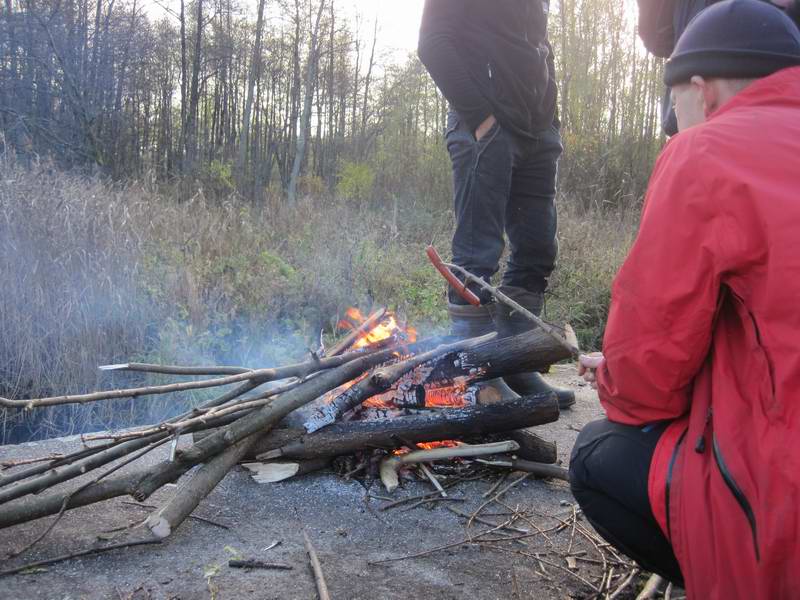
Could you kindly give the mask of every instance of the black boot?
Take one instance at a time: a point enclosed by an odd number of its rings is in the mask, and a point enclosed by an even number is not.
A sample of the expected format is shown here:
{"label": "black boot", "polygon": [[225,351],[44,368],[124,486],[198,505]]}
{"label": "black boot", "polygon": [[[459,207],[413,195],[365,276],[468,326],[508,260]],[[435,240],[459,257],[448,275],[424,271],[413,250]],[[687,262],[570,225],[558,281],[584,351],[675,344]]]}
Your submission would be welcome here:
{"label": "black boot", "polygon": [[[495,325],[491,313],[486,305],[477,306],[448,303],[448,310],[451,321],[451,335],[461,339],[480,337],[495,332]],[[504,382],[503,378],[495,378],[481,383],[477,396],[479,404],[489,404],[519,398],[518,394]]]}
{"label": "black boot", "polygon": [[[575,404],[575,395],[573,390],[550,385],[539,372],[530,372],[503,377],[509,387],[522,396],[546,392],[554,392],[557,396],[560,409],[568,408]],[[500,303],[495,303],[489,306],[498,335],[502,338],[521,334],[534,328],[535,324],[523,315],[513,312],[507,305]],[[502,286],[499,290],[537,316],[541,313],[543,302],[543,294],[528,291],[522,288],[507,286]]]}
{"label": "black boot", "polygon": [[495,332],[495,325],[491,314],[486,305],[475,306],[468,304],[464,305],[451,303],[448,303],[448,311],[451,323],[451,335],[459,339],[465,339],[479,337]]}

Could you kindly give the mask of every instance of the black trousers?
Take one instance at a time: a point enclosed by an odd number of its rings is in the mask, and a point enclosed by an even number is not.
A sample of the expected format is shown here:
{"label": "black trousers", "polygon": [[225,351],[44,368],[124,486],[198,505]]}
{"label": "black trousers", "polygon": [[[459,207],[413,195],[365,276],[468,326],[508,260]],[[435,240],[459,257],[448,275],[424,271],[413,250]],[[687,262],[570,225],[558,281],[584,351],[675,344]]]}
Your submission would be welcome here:
{"label": "black trousers", "polygon": [[580,433],[572,452],[570,463],[570,481],[572,492],[586,517],[600,535],[616,548],[636,561],[644,569],[662,576],[678,585],[683,586],[683,577],[669,541],[661,530],[652,512],[648,494],[648,479],[651,460],[657,443],[668,423],[653,424],[642,428],[622,425],[603,420],[589,423]]}
{"label": "black trousers", "polygon": [[[531,292],[544,292],[550,275],[554,269],[557,253],[557,214],[555,201],[558,161],[562,151],[560,133],[555,124],[535,134],[532,139],[523,139],[508,132],[497,123],[478,141],[456,112],[452,110],[448,115],[446,142],[452,165],[456,227],[452,242],[453,262],[488,280],[497,272],[505,243],[504,234],[508,236],[510,252],[501,285],[518,287]],[[451,290],[450,302],[464,305],[464,300]],[[476,287],[479,296],[486,294]]]}

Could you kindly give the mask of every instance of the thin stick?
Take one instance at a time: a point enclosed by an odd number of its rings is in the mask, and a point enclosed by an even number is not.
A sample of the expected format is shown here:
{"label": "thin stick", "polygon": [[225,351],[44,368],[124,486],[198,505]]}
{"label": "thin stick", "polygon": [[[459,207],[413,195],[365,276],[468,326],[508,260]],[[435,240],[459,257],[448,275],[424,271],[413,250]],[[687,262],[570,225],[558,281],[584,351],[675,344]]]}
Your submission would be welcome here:
{"label": "thin stick", "polygon": [[61,562],[75,558],[107,552],[112,550],[137,546],[162,543],[160,539],[147,539],[138,541],[115,544],[108,546],[97,548],[93,548],[74,553],[66,554],[53,558],[35,562],[6,570],[0,571],[0,577],[4,577],[25,571]]}
{"label": "thin stick", "polygon": [[524,555],[530,557],[543,564],[556,568],[580,581],[592,589],[596,593],[600,592],[599,588],[584,578],[565,567],[546,560],[537,554],[530,553],[519,549],[507,548],[497,545],[490,545],[488,547],[503,551]]}
{"label": "thin stick", "polygon": [[270,563],[258,560],[228,560],[228,566],[232,568],[251,569],[292,570],[294,570],[292,566],[279,563]]}
{"label": "thin stick", "polygon": [[37,458],[4,461],[0,462],[0,470],[4,470],[25,465],[48,461],[53,461],[64,458],[64,454],[53,454],[48,456]]}
{"label": "thin stick", "polygon": [[290,377],[305,377],[314,372],[337,367],[362,357],[368,353],[352,353],[344,355],[320,359],[283,367],[259,369],[224,377],[171,384],[105,391],[86,394],[58,396],[25,400],[12,400],[0,397],[0,407],[32,409],[40,407],[67,404],[80,404],[118,398],[134,398],[147,395],[154,395],[222,386],[250,380],[262,384],[272,380],[286,379]]}
{"label": "thin stick", "polygon": [[576,358],[579,356],[579,349],[574,341],[570,342],[566,338],[558,329],[547,323],[537,316],[501,292],[495,287],[490,285],[486,281],[463,268],[454,264],[445,263],[445,266],[460,273],[466,278],[472,281],[490,293],[499,301],[508,306],[517,312],[529,319],[566,349]]}
{"label": "thin stick", "polygon": [[633,568],[630,573],[628,577],[621,583],[609,597],[609,600],[614,600],[621,595],[624,590],[631,584],[633,580],[639,572],[639,568]]}
{"label": "thin stick", "polygon": [[[502,527],[502,529],[517,533],[526,534],[530,532],[528,529],[523,529],[508,525]],[[459,516],[463,518],[470,519],[471,515],[451,506],[447,506],[447,509]],[[491,527],[495,527],[497,524],[490,521],[484,518],[476,516],[473,520]]]}
{"label": "thin stick", "polygon": [[447,498],[448,495],[435,475],[424,463],[420,463],[419,468],[441,495],[443,498]]}
{"label": "thin stick", "polygon": [[443,502],[465,502],[465,499],[461,498],[455,498],[447,497],[435,496],[433,497],[419,500],[403,509],[399,512],[406,512],[414,509],[425,504],[429,504]]}
{"label": "thin stick", "polygon": [[257,396],[234,401],[224,405],[194,410],[202,414],[198,416],[179,421],[166,421],[152,427],[129,431],[119,434],[95,434],[83,436],[83,440],[90,441],[109,439],[124,441],[130,439],[135,439],[166,431],[173,432],[182,431],[197,425],[213,425],[222,417],[262,407],[272,402],[275,396],[295,388],[303,381],[299,379],[293,379],[292,381],[269,390]]}
{"label": "thin stick", "polygon": [[636,598],[636,600],[649,600],[655,597],[664,581],[662,577],[656,574],[652,574],[649,578],[644,587]]}
{"label": "thin stick", "polygon": [[469,536],[463,540],[411,554],[374,561],[368,561],[367,564],[374,565],[390,562],[400,561],[429,555],[439,551],[458,546],[467,544],[488,543],[517,540],[532,537],[532,535],[528,534],[504,538],[500,540],[493,539],[487,540],[482,540],[478,539],[492,533],[496,532],[511,523],[513,519],[511,519],[505,523],[500,524],[480,533],[474,537]]}
{"label": "thin stick", "polygon": [[98,367],[99,370],[106,371],[131,371],[153,373],[177,375],[233,375],[251,372],[252,369],[242,367],[224,366],[186,366],[164,365],[141,363],[126,363],[122,364],[104,365]]}
{"label": "thin stick", "polygon": [[[439,491],[435,492],[432,492],[410,497],[397,500],[381,506],[379,509],[380,511],[384,511],[407,503],[422,499],[430,498],[439,496]],[[452,486],[446,485],[445,488],[451,487]],[[376,498],[381,499],[381,498],[374,496],[372,497]]]}
{"label": "thin stick", "polygon": [[308,554],[314,576],[319,598],[319,600],[330,600],[330,597],[321,564],[311,541],[307,533],[303,532],[305,548]]}
{"label": "thin stick", "polygon": [[492,503],[496,501],[511,489],[531,476],[528,472],[504,487],[488,500],[479,506],[479,507],[473,514],[466,527],[471,527],[471,522],[481,511]]}
{"label": "thin stick", "polygon": [[502,474],[491,488],[481,496],[484,498],[486,498],[490,496],[505,482],[509,475],[507,472]]}
{"label": "thin stick", "polygon": [[[189,515],[188,519],[206,523],[212,526],[227,530],[230,530],[230,527],[221,523],[216,522],[210,519],[194,515]],[[125,501],[121,501],[121,504],[127,505],[148,510],[154,510],[160,508],[154,505],[144,504],[135,502]]]}

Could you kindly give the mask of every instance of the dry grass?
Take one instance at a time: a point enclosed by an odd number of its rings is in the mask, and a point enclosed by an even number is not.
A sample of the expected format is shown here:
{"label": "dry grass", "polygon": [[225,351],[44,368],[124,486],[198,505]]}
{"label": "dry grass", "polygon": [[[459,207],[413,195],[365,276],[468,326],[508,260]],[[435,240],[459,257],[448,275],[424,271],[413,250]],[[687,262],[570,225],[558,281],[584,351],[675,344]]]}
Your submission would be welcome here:
{"label": "dry grass", "polygon": [[[140,184],[120,186],[57,171],[44,164],[29,172],[7,162],[0,169],[0,395],[16,398],[83,391],[135,382],[129,377],[101,375],[96,365],[131,360],[190,363],[231,363],[260,366],[302,355],[323,330],[329,335],[340,313],[351,304],[367,310],[374,304],[392,305],[425,331],[445,327],[443,284],[424,257],[424,246],[434,240],[440,249],[446,250],[452,225],[449,214],[428,209],[421,204],[363,208],[332,199],[306,200],[293,210],[265,206],[258,210],[235,198],[211,201],[199,194],[187,202],[176,202],[164,193]],[[561,260],[547,308],[549,318],[570,320],[577,328],[585,345],[597,346],[608,305],[608,285],[632,238],[634,217],[582,214],[561,206]],[[109,406],[65,408],[42,412],[26,419],[7,413],[0,416],[0,441],[124,425],[164,417],[180,408],[156,400],[119,401]]]}

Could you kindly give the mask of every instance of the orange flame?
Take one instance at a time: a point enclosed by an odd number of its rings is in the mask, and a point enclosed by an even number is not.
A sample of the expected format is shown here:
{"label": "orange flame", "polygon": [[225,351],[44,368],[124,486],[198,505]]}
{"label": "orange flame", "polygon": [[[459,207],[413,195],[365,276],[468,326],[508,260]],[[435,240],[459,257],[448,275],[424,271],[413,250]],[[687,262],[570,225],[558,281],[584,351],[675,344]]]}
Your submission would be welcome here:
{"label": "orange flame", "polygon": [[[393,312],[387,312],[385,317],[369,330],[361,334],[358,340],[352,345],[352,349],[360,349],[377,343],[395,336],[409,343],[415,342],[417,338],[417,331],[412,326],[402,327]],[[350,307],[345,312],[346,318],[339,321],[336,328],[343,329],[354,329],[362,325],[367,319],[356,307]]]}
{"label": "orange flame", "polygon": [[416,443],[422,449],[429,450],[437,448],[452,447],[456,447],[460,444],[456,441],[452,440],[445,440],[441,441],[437,441],[424,443]]}

